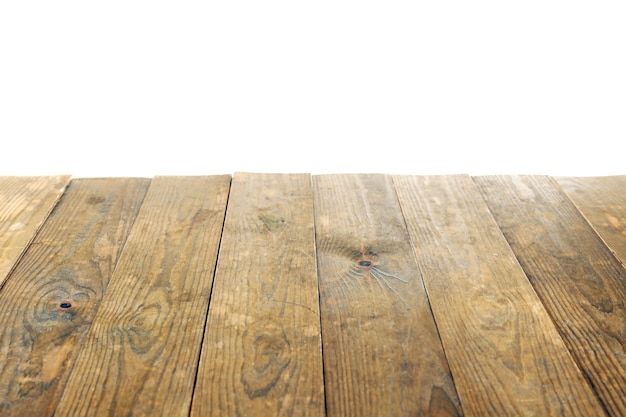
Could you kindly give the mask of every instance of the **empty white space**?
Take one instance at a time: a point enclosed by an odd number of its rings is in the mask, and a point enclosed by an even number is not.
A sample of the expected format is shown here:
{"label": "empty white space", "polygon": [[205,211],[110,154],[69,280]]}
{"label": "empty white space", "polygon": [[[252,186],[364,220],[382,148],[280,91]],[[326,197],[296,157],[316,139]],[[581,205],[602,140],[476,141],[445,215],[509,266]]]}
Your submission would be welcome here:
{"label": "empty white space", "polygon": [[236,1],[132,1],[19,1],[0,1],[0,175],[39,175],[69,173],[78,177],[113,176],[194,175],[238,172],[379,172],[409,174],[513,174],[594,175],[626,174],[624,152],[626,129],[626,6],[623,1],[484,1],[341,1]]}

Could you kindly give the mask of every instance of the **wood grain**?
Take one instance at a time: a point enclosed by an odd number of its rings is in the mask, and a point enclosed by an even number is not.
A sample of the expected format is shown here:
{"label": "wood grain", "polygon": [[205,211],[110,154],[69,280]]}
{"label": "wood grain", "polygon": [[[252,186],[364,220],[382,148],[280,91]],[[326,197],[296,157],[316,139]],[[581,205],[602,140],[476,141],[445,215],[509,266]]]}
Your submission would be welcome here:
{"label": "wood grain", "polygon": [[69,182],[70,176],[52,176],[48,177],[0,177],[0,288],[11,270],[17,262],[20,256],[28,245],[55,205]]}
{"label": "wood grain", "polygon": [[626,176],[611,176],[609,177],[557,177],[557,181],[584,216],[624,266],[626,263]]}
{"label": "wood grain", "polygon": [[317,248],[320,285],[327,416],[460,416],[461,409],[406,229],[391,177],[380,175],[323,175],[314,177],[314,186]]}
{"label": "wood grain", "polygon": [[490,209],[538,294],[552,317],[570,350],[611,416],[625,416],[626,412],[626,271],[582,216],[553,178],[524,176],[520,177],[476,177]]}
{"label": "wood grain", "polygon": [[203,347],[191,416],[324,416],[324,403],[318,297],[314,241],[314,220],[310,176],[295,174],[249,174],[239,173],[234,176]]}
{"label": "wood grain", "polygon": [[148,186],[150,180],[128,179],[73,180],[63,197],[10,276],[0,294],[0,392],[0,415],[21,416],[51,416],[58,402],[81,344],[91,323]]}
{"label": "wood grain", "polygon": [[394,181],[407,225],[464,412],[469,416],[597,416],[604,415],[596,397],[579,370],[489,212],[476,185],[466,176],[425,177],[395,176]]}
{"label": "wood grain", "polygon": [[188,416],[197,365],[230,182],[230,176],[210,177],[157,177],[153,179],[104,298],[74,367],[55,416],[133,415],[138,416]]}

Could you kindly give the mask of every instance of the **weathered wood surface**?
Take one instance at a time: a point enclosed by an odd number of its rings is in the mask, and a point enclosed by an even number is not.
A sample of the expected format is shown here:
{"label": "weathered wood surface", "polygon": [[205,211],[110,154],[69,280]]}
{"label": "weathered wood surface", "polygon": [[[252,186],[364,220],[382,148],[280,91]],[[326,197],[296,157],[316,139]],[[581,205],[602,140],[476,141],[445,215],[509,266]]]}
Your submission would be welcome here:
{"label": "weathered wood surface", "polygon": [[0,416],[52,416],[60,397],[77,353],[92,321],[147,188],[150,180],[122,179],[103,179],[99,180],[73,180],[63,197],[10,276],[0,294],[0,400]]}
{"label": "weathered wood surface", "polygon": [[461,409],[405,226],[391,177],[379,175],[327,175],[314,177],[317,248],[320,285],[327,416],[461,416]]}
{"label": "weathered wood surface", "polygon": [[570,355],[551,320],[520,267],[486,206],[478,189],[468,176],[423,177],[395,176],[394,180],[411,239],[426,286],[434,314],[465,415],[472,416],[554,416],[560,415],[599,416],[605,415],[596,397]]}
{"label": "weathered wood surface", "polygon": [[490,209],[534,287],[560,331],[568,347],[599,396],[611,416],[625,416],[626,412],[626,271],[572,203],[553,178],[528,176],[497,176],[476,178]]}
{"label": "weathered wood surface", "polygon": [[313,204],[310,175],[238,174],[234,176],[203,347],[191,416],[324,416],[324,403],[318,297],[314,235]]}
{"label": "weathered wood surface", "polygon": [[595,230],[620,260],[622,265],[626,265],[626,176],[611,176],[609,177],[562,177],[556,178],[558,182]]}
{"label": "weathered wood surface", "polygon": [[48,177],[0,177],[0,288],[11,270],[37,231],[61,196],[70,178],[69,176],[52,176]]}
{"label": "weathered wood surface", "polygon": [[230,176],[209,177],[157,177],[153,179],[105,295],[69,379],[55,416],[143,415],[187,416],[191,402],[206,315],[230,182]]}
{"label": "weathered wood surface", "polygon": [[37,178],[0,177],[0,416],[93,416],[98,415],[237,416],[508,416],[536,415],[626,416],[626,271],[624,261],[626,176],[595,178],[502,177],[439,176],[431,177],[373,175],[236,174],[232,188],[230,176],[139,179],[83,179],[70,181],[68,176]]}

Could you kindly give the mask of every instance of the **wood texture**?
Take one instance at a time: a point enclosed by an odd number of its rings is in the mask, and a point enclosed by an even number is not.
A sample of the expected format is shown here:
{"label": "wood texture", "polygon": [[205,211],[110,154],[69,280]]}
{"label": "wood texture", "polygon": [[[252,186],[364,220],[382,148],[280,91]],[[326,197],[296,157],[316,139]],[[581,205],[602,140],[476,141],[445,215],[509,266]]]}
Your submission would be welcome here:
{"label": "wood texture", "polygon": [[153,179],[83,348],[79,354],[55,416],[133,415],[138,416],[187,416],[189,411],[203,331],[230,181],[230,176],[210,177],[157,177]]}
{"label": "wood texture", "polygon": [[69,176],[52,176],[48,177],[0,177],[0,288],[11,270],[37,231],[61,196],[70,178]]}
{"label": "wood texture", "polygon": [[320,285],[327,416],[461,416],[460,405],[413,253],[391,177],[380,175],[326,175],[314,177],[316,228]]}
{"label": "wood texture", "polygon": [[324,405],[318,296],[314,242],[314,222],[310,175],[238,174],[234,177],[222,242],[191,416],[324,416]]}
{"label": "wood texture", "polygon": [[[0,416],[52,416],[68,377],[75,357],[94,316],[148,186],[149,180],[108,179],[104,180],[73,180],[67,191],[10,276],[0,294],[0,392]],[[33,223],[38,223],[40,219],[33,219]]]}
{"label": "wood texture", "polygon": [[372,175],[236,174],[232,188],[230,177],[158,177],[154,179],[80,179],[69,182],[69,177],[0,177],[0,416],[289,416],[341,417],[346,416],[626,416],[626,269],[624,263],[626,176],[587,178],[438,176],[430,177]]}
{"label": "wood texture", "polygon": [[407,225],[464,412],[469,416],[553,416],[562,415],[597,416],[604,415],[596,397],[570,355],[544,308],[524,274],[488,210],[475,184],[466,176],[427,177],[395,176],[394,180]]}
{"label": "wood texture", "polygon": [[612,176],[610,177],[564,177],[556,178],[558,182],[595,230],[618,258],[622,264],[626,266],[626,176]]}
{"label": "wood texture", "polygon": [[494,216],[538,294],[554,320],[571,352],[596,391],[611,416],[626,416],[626,272],[561,189],[554,179],[547,177],[503,177],[480,177],[476,179]]}

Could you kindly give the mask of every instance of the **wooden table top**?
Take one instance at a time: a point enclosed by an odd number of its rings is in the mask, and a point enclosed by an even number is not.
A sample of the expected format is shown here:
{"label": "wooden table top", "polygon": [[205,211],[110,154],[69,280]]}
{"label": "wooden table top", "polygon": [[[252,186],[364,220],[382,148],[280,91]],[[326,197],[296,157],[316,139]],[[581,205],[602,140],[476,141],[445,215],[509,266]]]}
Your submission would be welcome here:
{"label": "wooden table top", "polygon": [[333,175],[236,173],[222,176],[76,179],[65,176],[0,178],[0,416],[482,416],[626,416],[626,177],[468,176],[398,176],[377,174]]}

